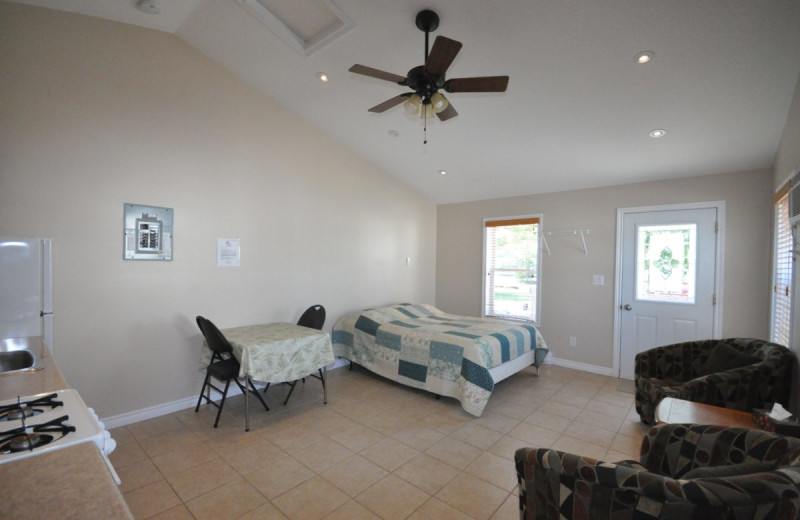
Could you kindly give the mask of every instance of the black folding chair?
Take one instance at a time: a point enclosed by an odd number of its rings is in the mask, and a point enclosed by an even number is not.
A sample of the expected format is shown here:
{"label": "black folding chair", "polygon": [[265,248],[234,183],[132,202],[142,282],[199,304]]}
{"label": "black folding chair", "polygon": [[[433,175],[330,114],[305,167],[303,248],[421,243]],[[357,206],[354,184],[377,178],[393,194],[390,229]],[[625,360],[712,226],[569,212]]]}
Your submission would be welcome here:
{"label": "black folding chair", "polygon": [[313,305],[306,310],[301,316],[297,323],[297,325],[303,326],[319,330],[321,330],[324,324],[326,317],[326,311],[322,305]]}
{"label": "black folding chair", "polygon": [[[195,410],[197,413],[204,397],[208,403],[218,408],[214,428],[217,427],[226,398],[230,383],[233,380],[244,394],[248,389],[239,381],[238,376],[240,369],[240,364],[233,354],[232,348],[229,342],[216,326],[211,321],[197,315],[196,320],[209,348],[214,352],[206,371],[206,375]],[[269,411],[267,404],[256,390],[251,380],[247,382],[251,388],[250,392],[257,396],[264,408]],[[216,403],[211,398],[211,388],[222,394],[220,402]],[[220,389],[211,382],[212,378],[225,382],[225,389]]]}
{"label": "black folding chair", "polygon": [[[326,316],[326,311],[322,305],[317,304],[310,307],[303,313],[297,323],[297,325],[319,330],[321,330],[324,324]],[[323,371],[320,367],[318,375],[314,374],[310,374],[311,377],[315,377],[321,381],[325,395],[327,395]],[[294,390],[297,380],[288,384],[291,388],[285,399],[283,404],[286,405]],[[324,404],[327,404],[327,399],[325,398]],[[301,380],[305,383],[305,377]]]}

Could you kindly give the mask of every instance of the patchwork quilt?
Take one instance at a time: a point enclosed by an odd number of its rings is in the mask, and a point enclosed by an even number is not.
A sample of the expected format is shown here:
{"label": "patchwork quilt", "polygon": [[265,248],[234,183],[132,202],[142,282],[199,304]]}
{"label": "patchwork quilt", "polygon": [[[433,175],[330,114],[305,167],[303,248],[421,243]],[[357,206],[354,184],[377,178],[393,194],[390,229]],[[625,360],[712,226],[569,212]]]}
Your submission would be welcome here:
{"label": "patchwork quilt", "polygon": [[447,314],[430,305],[405,303],[351,313],[338,320],[333,329],[332,338],[335,355],[352,361],[375,373],[406,385],[458,399],[465,411],[476,416],[481,415],[493,391],[494,383],[489,370],[534,349],[547,349],[539,330],[529,324],[498,319],[478,318]]}

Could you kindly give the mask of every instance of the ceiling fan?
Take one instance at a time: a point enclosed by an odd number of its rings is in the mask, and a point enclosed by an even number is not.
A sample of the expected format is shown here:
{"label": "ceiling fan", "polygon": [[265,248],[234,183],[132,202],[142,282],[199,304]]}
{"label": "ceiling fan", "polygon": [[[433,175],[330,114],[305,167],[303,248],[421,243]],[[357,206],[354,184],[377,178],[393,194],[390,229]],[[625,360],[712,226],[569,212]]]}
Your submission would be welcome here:
{"label": "ceiling fan", "polygon": [[431,10],[421,10],[416,17],[416,27],[425,33],[425,63],[410,70],[405,77],[358,64],[352,66],[348,71],[379,79],[394,82],[402,86],[410,87],[413,92],[401,94],[370,108],[368,112],[381,113],[401,103],[410,114],[420,114],[421,118],[427,119],[436,115],[442,122],[456,116],[457,112],[440,90],[450,93],[467,92],[505,92],[509,80],[509,76],[491,76],[445,79],[445,73],[463,46],[460,42],[438,35],[429,54],[429,33],[437,29],[439,24],[439,16]]}

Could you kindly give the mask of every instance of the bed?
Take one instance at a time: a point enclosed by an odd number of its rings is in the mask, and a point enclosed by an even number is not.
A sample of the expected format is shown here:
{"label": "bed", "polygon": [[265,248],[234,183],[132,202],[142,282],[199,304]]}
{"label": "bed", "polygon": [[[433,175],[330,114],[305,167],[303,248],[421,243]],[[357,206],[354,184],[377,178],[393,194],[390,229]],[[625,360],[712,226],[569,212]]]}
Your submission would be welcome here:
{"label": "bed", "polygon": [[536,327],[527,323],[500,319],[478,318],[448,314],[430,305],[404,303],[350,313],[339,319],[333,327],[332,336],[334,353],[338,357],[347,359],[379,375],[406,385],[457,399],[465,411],[475,416],[481,416],[496,383],[533,364],[538,368],[548,351],[541,335]]}

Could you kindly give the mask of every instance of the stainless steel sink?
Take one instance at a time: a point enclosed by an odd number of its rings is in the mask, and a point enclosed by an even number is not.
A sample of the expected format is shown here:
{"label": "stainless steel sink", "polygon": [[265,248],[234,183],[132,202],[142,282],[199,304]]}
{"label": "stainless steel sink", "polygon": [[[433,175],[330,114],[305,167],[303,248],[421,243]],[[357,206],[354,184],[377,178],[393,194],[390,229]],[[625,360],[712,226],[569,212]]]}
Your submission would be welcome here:
{"label": "stainless steel sink", "polygon": [[6,375],[37,371],[44,367],[35,352],[26,348],[13,350],[0,350],[0,375]]}

